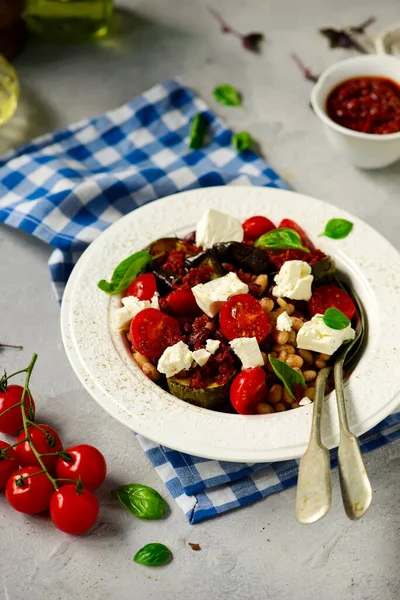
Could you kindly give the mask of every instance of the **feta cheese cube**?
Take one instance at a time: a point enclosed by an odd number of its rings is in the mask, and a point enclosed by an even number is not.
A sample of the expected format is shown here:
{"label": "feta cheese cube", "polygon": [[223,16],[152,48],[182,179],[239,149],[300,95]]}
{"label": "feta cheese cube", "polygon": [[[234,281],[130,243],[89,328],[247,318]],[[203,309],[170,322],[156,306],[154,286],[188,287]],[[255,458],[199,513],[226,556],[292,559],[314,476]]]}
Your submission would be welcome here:
{"label": "feta cheese cube", "polygon": [[354,339],[355,335],[355,330],[349,325],[345,328],[341,330],[336,330],[329,327],[323,322],[323,315],[317,314],[309,321],[305,323],[297,333],[297,347],[301,349],[309,350],[326,354],[331,355],[341,346],[343,342]]}
{"label": "feta cheese cube", "polygon": [[235,273],[231,272],[224,276],[210,281],[204,284],[199,284],[193,287],[192,290],[197,304],[202,311],[210,317],[214,317],[219,311],[224,302],[231,296],[239,294],[248,293],[249,287],[241,281]]}
{"label": "feta cheese cube", "polygon": [[159,372],[164,374],[169,378],[177,374],[183,370],[188,370],[192,365],[193,359],[192,354],[188,346],[184,342],[180,341],[172,346],[168,347],[161,356],[158,362],[157,368]]}
{"label": "feta cheese cube", "polygon": [[201,367],[205,365],[209,359],[211,355],[212,354],[205,349],[199,349],[197,350],[192,352],[192,356],[195,362]]}
{"label": "feta cheese cube", "polygon": [[284,263],[279,272],[275,277],[274,280],[277,285],[273,288],[272,293],[275,297],[283,297],[296,300],[304,300],[308,301],[311,297],[312,293],[311,287],[313,280],[313,275],[311,275],[311,268],[308,263],[298,260],[291,260]]}
{"label": "feta cheese cube", "polygon": [[291,331],[292,327],[292,322],[290,317],[286,311],[285,311],[278,316],[276,324],[276,329],[279,331]]}
{"label": "feta cheese cube", "polygon": [[243,242],[244,232],[241,222],[236,218],[224,213],[211,209],[207,209],[197,224],[196,235],[196,245],[203,247],[203,249],[209,248],[215,243],[232,241]]}
{"label": "feta cheese cube", "polygon": [[220,345],[220,341],[218,340],[207,339],[206,342],[206,349],[210,354],[214,354],[218,349]]}
{"label": "feta cheese cube", "polygon": [[249,338],[242,337],[244,338],[237,338],[229,342],[229,344],[242,363],[244,369],[257,367],[265,364],[257,341],[255,337]]}
{"label": "feta cheese cube", "polygon": [[307,397],[305,397],[299,401],[299,406],[304,406],[312,404],[312,400]]}
{"label": "feta cheese cube", "polygon": [[118,309],[115,314],[115,324],[120,329],[128,329],[131,320],[141,311],[146,308],[154,308],[159,309],[158,294],[155,294],[150,301],[146,300],[143,301],[134,296],[129,296],[122,298],[123,307]]}

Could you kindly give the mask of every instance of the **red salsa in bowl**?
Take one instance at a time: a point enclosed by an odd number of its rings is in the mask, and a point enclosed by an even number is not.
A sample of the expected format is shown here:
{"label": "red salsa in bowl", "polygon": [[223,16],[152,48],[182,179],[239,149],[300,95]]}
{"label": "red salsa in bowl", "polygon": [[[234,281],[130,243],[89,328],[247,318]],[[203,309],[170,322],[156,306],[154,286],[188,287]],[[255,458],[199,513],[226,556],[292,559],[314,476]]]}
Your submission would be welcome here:
{"label": "red salsa in bowl", "polygon": [[393,80],[385,77],[371,76],[361,76],[346,80],[337,85],[330,93],[327,98],[326,109],[328,116],[336,123],[346,128],[363,133],[385,135],[400,132],[400,85]]}

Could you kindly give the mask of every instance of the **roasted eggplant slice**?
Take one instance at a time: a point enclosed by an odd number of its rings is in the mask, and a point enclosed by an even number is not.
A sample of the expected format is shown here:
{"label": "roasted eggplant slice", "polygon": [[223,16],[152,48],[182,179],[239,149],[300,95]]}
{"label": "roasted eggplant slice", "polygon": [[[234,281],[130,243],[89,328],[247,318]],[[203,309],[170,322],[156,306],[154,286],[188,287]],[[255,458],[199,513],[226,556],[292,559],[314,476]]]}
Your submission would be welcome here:
{"label": "roasted eggplant slice", "polygon": [[315,263],[310,265],[312,270],[312,274],[317,282],[325,279],[329,279],[336,271],[336,266],[334,260],[330,256],[326,256],[326,257],[319,261]]}
{"label": "roasted eggplant slice", "polygon": [[198,267],[206,265],[211,267],[214,273],[213,279],[220,277],[226,274],[226,271],[223,267],[219,261],[215,252],[213,249],[208,249],[197,254],[193,256],[188,257],[185,262],[189,268]]}
{"label": "roasted eggplant slice", "polygon": [[161,296],[165,296],[176,288],[175,286],[181,284],[181,278],[175,273],[171,271],[159,269],[155,268],[157,269],[153,269],[153,273],[156,279],[157,290]]}
{"label": "roasted eggplant slice", "polygon": [[268,252],[260,248],[238,242],[226,242],[215,244],[212,249],[221,263],[231,263],[234,267],[239,268],[257,275],[263,273],[268,273],[276,271],[276,267],[271,262],[269,258]]}
{"label": "roasted eggplant slice", "polygon": [[170,393],[179,398],[194,405],[211,410],[218,410],[222,408],[229,397],[229,389],[232,380],[229,380],[225,385],[220,385],[213,383],[205,388],[194,388],[190,386],[190,378],[180,378],[176,376],[167,380],[168,386]]}

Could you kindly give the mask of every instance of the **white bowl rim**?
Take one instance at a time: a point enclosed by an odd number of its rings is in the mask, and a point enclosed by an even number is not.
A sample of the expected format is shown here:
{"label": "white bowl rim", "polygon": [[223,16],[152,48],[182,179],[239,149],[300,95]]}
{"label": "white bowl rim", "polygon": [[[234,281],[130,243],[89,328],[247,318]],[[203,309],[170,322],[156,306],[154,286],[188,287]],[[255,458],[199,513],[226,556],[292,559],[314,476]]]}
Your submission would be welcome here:
{"label": "white bowl rim", "polygon": [[[327,78],[330,74],[341,69],[342,67],[351,62],[361,64],[378,59],[381,61],[386,60],[392,62],[396,61],[399,68],[399,81],[397,82],[400,88],[400,60],[393,56],[387,54],[383,54],[352,57],[335,63],[326,69],[321,75],[311,91],[311,103],[314,110],[317,115],[325,124],[339,132],[350,137],[372,141],[376,141],[381,143],[390,140],[400,139],[400,131],[395,133],[387,134],[375,134],[360,132],[344,127],[332,120],[321,106],[317,98],[318,92]],[[361,72],[360,75],[346,78],[344,78],[342,82],[362,76]],[[385,76],[377,73],[376,77]]]}

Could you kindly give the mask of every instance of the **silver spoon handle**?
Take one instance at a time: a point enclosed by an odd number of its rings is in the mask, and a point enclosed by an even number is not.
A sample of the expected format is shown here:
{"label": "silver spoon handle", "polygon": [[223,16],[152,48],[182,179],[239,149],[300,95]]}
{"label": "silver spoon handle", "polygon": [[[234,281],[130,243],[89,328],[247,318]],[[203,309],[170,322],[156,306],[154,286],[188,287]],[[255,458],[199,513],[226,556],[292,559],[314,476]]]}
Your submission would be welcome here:
{"label": "silver spoon handle", "polygon": [[348,518],[356,520],[362,517],[368,509],[372,500],[372,489],[356,437],[351,432],[348,425],[344,395],[343,380],[343,361],[338,360],[335,364],[334,368],[335,386],[339,417],[340,435],[340,441],[338,451],[338,462],[340,483],[344,507]]}
{"label": "silver spoon handle", "polygon": [[325,384],[331,368],[327,367],[319,372],[316,382],[315,395],[313,409],[312,425],[309,444],[306,452],[300,461],[296,501],[296,518],[298,522],[305,524],[313,523],[323,517],[330,509],[332,502],[332,493],[329,450],[321,442],[321,416],[325,394]]}

